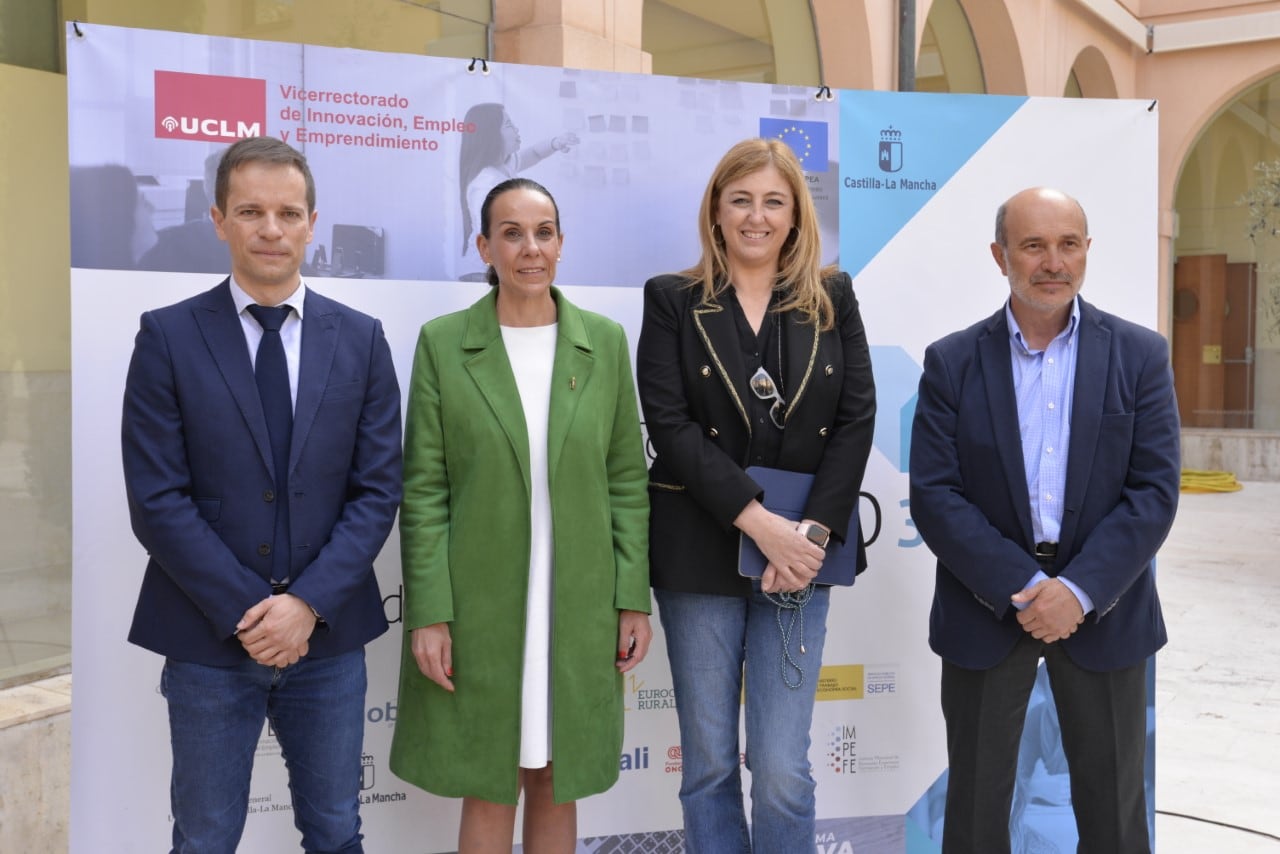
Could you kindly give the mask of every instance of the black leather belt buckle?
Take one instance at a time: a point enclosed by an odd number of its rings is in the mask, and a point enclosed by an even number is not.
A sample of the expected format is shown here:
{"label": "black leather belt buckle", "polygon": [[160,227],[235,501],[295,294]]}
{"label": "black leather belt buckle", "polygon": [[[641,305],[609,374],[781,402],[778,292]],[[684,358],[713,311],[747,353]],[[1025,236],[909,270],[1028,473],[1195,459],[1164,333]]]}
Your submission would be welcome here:
{"label": "black leather belt buckle", "polygon": [[288,582],[276,582],[271,582],[272,592],[273,595],[279,595],[285,593],[289,586]]}
{"label": "black leather belt buckle", "polygon": [[1035,545],[1034,557],[1038,560],[1051,560],[1056,558],[1058,545],[1056,542],[1040,542]]}

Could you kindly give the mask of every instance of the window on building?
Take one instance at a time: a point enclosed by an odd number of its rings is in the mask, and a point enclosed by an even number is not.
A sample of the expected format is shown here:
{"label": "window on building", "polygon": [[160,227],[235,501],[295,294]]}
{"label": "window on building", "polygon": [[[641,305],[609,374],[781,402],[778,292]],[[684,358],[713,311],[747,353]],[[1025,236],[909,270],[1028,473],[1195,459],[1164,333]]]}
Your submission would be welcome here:
{"label": "window on building", "polygon": [[1173,246],[1174,259],[1172,344],[1175,382],[1184,427],[1280,430],[1280,219],[1280,75],[1275,75],[1241,93],[1207,125],[1185,161],[1175,192],[1176,230]]}

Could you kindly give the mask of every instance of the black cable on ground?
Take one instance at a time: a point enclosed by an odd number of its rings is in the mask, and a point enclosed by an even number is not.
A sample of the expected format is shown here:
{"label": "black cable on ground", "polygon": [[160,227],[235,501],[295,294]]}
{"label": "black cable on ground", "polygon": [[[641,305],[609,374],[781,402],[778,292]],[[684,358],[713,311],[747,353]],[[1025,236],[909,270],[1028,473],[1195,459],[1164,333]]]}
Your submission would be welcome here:
{"label": "black cable on ground", "polygon": [[1239,831],[1280,842],[1280,836],[1259,830],[1212,819],[1181,813],[1157,809],[1155,814],[1178,818],[1219,826],[1225,828]]}

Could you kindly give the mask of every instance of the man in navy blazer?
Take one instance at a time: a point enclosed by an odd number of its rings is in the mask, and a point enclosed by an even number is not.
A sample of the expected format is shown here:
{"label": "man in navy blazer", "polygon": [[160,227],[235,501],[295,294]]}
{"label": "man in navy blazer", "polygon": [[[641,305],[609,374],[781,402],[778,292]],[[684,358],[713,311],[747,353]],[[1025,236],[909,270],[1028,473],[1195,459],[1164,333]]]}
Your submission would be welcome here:
{"label": "man in navy blazer", "polygon": [[1149,851],[1144,782],[1146,707],[1145,660],[1167,641],[1151,563],[1172,524],[1180,485],[1179,424],[1166,341],[1160,335],[1097,309],[1079,299],[1090,241],[1085,213],[1077,200],[1055,190],[1036,188],[1018,193],[999,208],[991,252],[1010,285],[1011,299],[991,317],[928,347],[912,432],[909,501],[915,524],[937,559],[935,595],[930,620],[930,646],[943,658],[941,691],[950,765],[942,851],[997,854],[1010,851],[1008,826],[1020,735],[1039,660],[1045,660],[1061,725],[1081,852],[1131,854]]}
{"label": "man in navy blazer", "polygon": [[[210,291],[142,316],[125,388],[122,439],[126,489],[133,530],[149,555],[129,639],[166,657],[160,685],[168,703],[173,763],[171,786],[174,852],[235,852],[245,823],[253,758],[265,719],[270,718],[289,771],[294,817],[308,852],[361,852],[358,812],[366,677],[363,645],[387,629],[373,564],[392,527],[401,492],[400,392],[380,322],[307,289],[299,272],[316,221],[314,184],[304,156],[279,140],[255,137],[229,147],[218,168],[213,223],[230,250],[232,275]],[[278,369],[276,386],[259,386],[254,367]],[[260,306],[277,307],[284,322],[258,321]]]}

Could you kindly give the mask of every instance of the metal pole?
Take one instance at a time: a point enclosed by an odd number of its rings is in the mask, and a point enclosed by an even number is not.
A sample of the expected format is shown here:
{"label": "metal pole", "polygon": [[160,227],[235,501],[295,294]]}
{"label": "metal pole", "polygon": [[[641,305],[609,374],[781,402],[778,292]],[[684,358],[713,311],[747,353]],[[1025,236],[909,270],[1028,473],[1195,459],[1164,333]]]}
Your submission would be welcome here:
{"label": "metal pole", "polygon": [[910,92],[915,90],[915,64],[916,60],[915,37],[916,26],[915,21],[915,0],[899,0],[898,59],[898,91]]}

